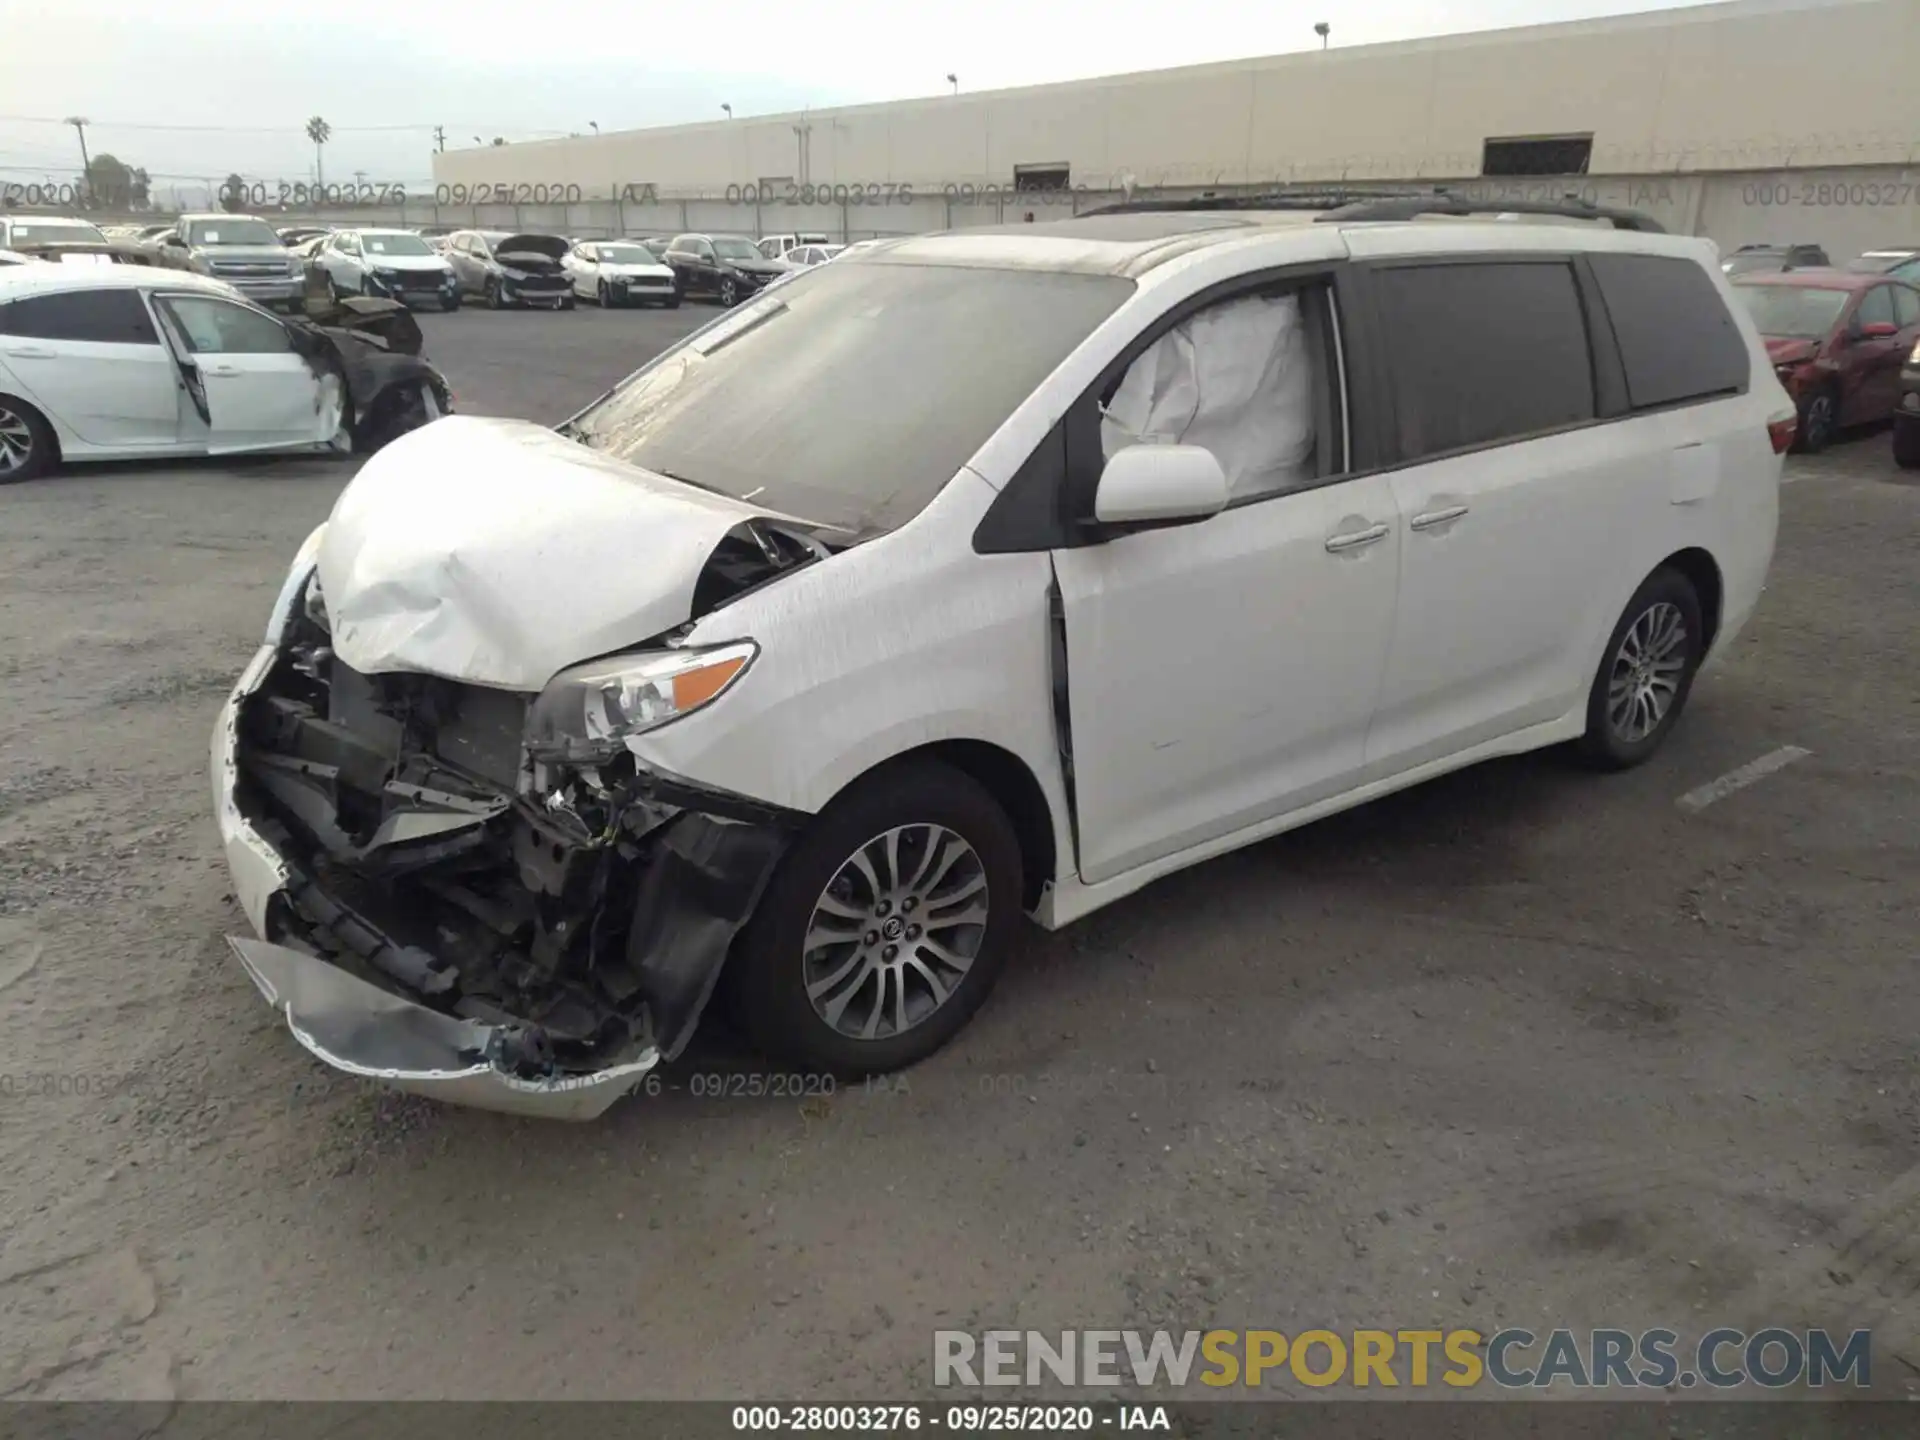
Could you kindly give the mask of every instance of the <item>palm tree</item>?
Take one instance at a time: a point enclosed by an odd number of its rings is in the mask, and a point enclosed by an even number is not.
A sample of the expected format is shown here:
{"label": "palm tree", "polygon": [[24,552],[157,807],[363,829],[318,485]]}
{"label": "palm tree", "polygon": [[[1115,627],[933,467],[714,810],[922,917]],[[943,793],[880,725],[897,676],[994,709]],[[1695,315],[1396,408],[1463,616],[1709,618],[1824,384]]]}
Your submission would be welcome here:
{"label": "palm tree", "polygon": [[323,147],[331,137],[331,127],[322,117],[315,115],[308,120],[305,127],[305,135],[316,147],[316,180],[318,188],[324,190]]}

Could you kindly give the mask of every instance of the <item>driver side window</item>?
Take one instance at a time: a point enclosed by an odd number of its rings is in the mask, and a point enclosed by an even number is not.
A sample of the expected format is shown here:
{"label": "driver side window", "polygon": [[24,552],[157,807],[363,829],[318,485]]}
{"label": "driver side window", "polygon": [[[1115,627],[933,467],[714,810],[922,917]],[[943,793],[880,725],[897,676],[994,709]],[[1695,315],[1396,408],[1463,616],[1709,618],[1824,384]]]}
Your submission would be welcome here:
{"label": "driver side window", "polygon": [[291,353],[292,346],[284,326],[270,317],[216,297],[172,296],[163,302],[177,324],[191,353],[206,355],[263,354]]}
{"label": "driver side window", "polygon": [[1226,472],[1231,503],[1245,503],[1313,485],[1339,472],[1338,428],[1325,341],[1328,306],[1324,287],[1292,287],[1236,294],[1181,317],[1144,347],[1099,397],[1100,463],[1135,443],[1186,444],[1210,450]]}

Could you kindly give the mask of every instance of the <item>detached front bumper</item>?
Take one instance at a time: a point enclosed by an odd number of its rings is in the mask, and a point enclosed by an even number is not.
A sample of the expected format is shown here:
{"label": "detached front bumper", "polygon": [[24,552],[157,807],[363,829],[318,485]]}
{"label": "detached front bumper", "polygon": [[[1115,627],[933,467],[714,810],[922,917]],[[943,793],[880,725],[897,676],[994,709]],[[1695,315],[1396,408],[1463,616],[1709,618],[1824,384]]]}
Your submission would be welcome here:
{"label": "detached front bumper", "polygon": [[[529,1018],[474,994],[461,967],[468,962],[448,925],[422,923],[406,934],[360,903],[365,890],[343,892],[333,885],[331,859],[285,824],[286,816],[250,776],[248,708],[281,670],[283,651],[270,642],[255,654],[220,713],[211,750],[213,802],[237,898],[258,938],[228,937],[237,960],[301,1045],[334,1068],[400,1090],[475,1108],[567,1120],[594,1119],[685,1045],[713,989],[733,937],[751,913],[798,817],[672,781],[647,782],[650,827],[637,846],[623,843],[628,883],[615,892],[625,903],[582,918],[574,929],[612,930],[604,980],[574,975],[555,987],[552,1014]],[[615,996],[592,1021],[617,1039],[591,1054],[568,1046],[566,1020],[579,1020],[583,995]],[[420,945],[429,932],[447,946],[431,954]],[[511,822],[504,810],[466,828]],[[399,895],[399,912],[427,895]],[[706,798],[723,814],[695,809]],[[431,862],[405,873],[433,875]]]}

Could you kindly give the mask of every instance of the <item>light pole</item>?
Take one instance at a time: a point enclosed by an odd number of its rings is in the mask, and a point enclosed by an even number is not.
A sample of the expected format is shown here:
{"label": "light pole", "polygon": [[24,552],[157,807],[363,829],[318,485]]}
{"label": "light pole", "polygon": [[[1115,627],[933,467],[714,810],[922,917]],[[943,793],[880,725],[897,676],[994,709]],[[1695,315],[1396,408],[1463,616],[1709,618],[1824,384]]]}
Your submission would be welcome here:
{"label": "light pole", "polygon": [[803,122],[790,126],[796,137],[796,170],[798,182],[803,185],[810,183],[810,135],[812,127],[807,112],[803,112]]}
{"label": "light pole", "polygon": [[1321,38],[1323,51],[1327,48],[1328,40],[1330,33],[1330,26],[1329,22],[1321,21],[1314,25],[1314,32]]}
{"label": "light pole", "polygon": [[723,102],[720,107],[725,113],[730,121],[733,117],[733,107],[728,103]]}
{"label": "light pole", "polygon": [[952,88],[952,93],[957,96],[958,88],[958,83],[957,74],[951,72],[947,74],[946,78]]}
{"label": "light pole", "polygon": [[82,180],[90,203],[93,199],[93,183],[85,135],[85,128],[90,122],[84,117],[74,116],[66,118],[65,123],[75,128],[79,141],[83,162]]}
{"label": "light pole", "polygon": [[600,133],[600,128],[596,122],[589,121],[589,126],[596,136]]}

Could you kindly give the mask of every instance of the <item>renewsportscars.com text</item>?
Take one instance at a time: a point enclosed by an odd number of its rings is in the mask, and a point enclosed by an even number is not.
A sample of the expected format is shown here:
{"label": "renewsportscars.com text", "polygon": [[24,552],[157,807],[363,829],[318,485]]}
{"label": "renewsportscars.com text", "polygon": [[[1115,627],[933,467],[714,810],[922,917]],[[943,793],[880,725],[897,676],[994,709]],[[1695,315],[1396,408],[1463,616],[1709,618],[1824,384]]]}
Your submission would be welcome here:
{"label": "renewsportscars.com text", "polygon": [[1674,1330],[1557,1329],[1541,1334],[1515,1327],[1494,1332],[1428,1329],[1141,1331],[1131,1330],[934,1332],[934,1383],[937,1387],[1100,1386],[1252,1388],[1293,1382],[1311,1387],[1393,1387],[1635,1389],[1825,1386],[1871,1384],[1871,1332],[1862,1329],[1845,1334],[1773,1327],[1750,1332],[1719,1327],[1686,1344]]}

